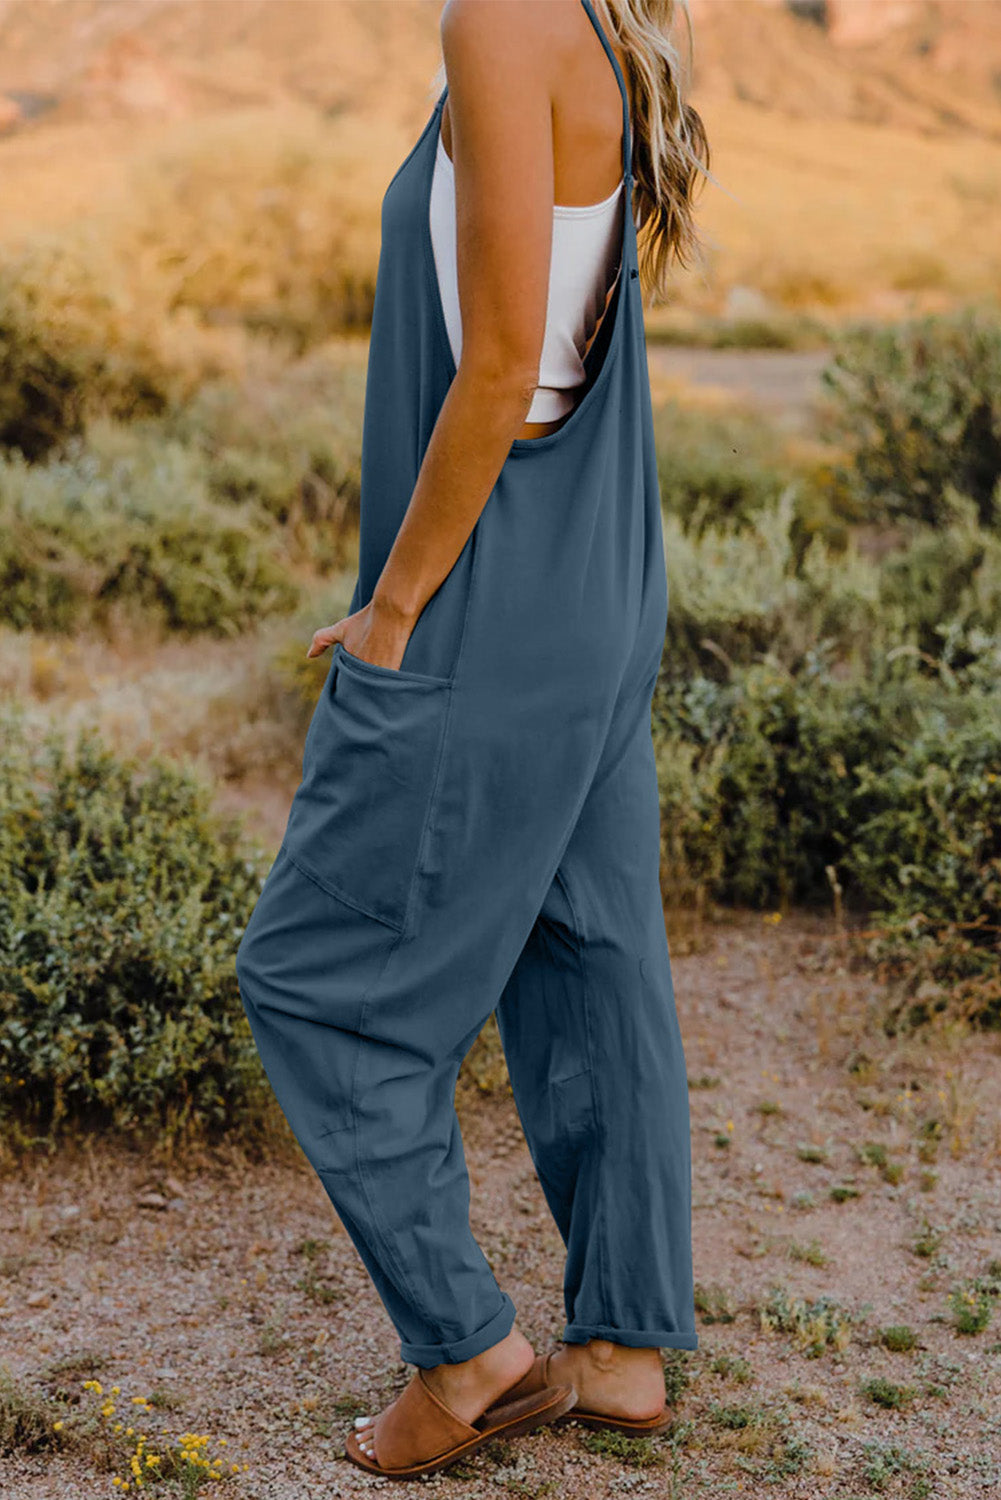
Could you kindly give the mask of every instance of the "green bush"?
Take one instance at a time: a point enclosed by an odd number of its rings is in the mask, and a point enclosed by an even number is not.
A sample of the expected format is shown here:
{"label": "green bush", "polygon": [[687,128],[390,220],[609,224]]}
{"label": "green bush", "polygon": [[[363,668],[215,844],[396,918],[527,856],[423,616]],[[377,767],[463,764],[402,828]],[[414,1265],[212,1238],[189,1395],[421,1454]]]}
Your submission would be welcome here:
{"label": "green bush", "polygon": [[918,714],[907,735],[893,737],[884,748],[883,762],[858,765],[854,801],[866,811],[857,825],[848,863],[853,878],[868,904],[896,922],[920,915],[932,923],[982,924],[1001,928],[1001,702],[997,694],[961,693],[939,695]]}
{"label": "green bush", "polygon": [[102,623],[113,610],[138,611],[168,630],[233,633],[265,615],[291,610],[300,592],[288,568],[273,524],[255,505],[222,505],[209,499],[197,456],[178,444],[145,440],[141,432],[98,422],[90,445],[70,439],[65,457],[30,466],[18,452],[0,460],[0,619],[16,628],[66,629],[91,619]]}
{"label": "green bush", "polygon": [[[672,898],[690,899],[693,890],[755,906],[828,900],[831,870],[842,887],[848,904],[900,934],[921,934],[931,927],[963,930],[963,976],[985,981],[998,956],[1001,925],[1001,700],[994,685],[1001,662],[1001,640],[966,642],[979,653],[971,666],[931,677],[903,655],[838,679],[821,653],[796,677],[769,661],[738,670],[724,683],[704,677],[660,679],[654,702],[654,732],[661,792],[665,882]],[[976,1013],[986,1023],[1001,1024],[1001,995],[980,983]]]}
{"label": "green bush", "polygon": [[894,548],[878,559],[862,554],[852,540],[837,546],[815,534],[803,551],[797,547],[797,490],[792,482],[778,497],[763,504],[752,528],[735,521],[714,523],[697,532],[687,531],[675,516],[664,517],[664,535],[669,598],[665,669],[678,678],[695,673],[723,677],[735,667],[769,656],[796,673],[819,648],[845,666],[901,649],[936,660],[941,653],[943,630],[966,635],[1001,632],[1001,534],[981,527],[967,498],[950,489],[946,498],[951,524],[946,529],[913,524],[906,546]]}
{"label": "green bush", "polygon": [[880,565],[860,555],[851,542],[840,548],[815,535],[800,555],[796,543],[798,494],[792,483],[775,498],[763,504],[752,527],[732,521],[715,523],[696,533],[685,530],[677,517],[665,516],[664,535],[669,604],[665,669],[679,679],[697,673],[722,677],[734,667],[770,655],[796,671],[820,643],[828,643],[843,658],[898,643],[907,633],[907,604],[903,598],[882,598]]}
{"label": "green bush", "polygon": [[668,401],[657,406],[654,414],[660,490],[666,514],[687,531],[697,533],[705,526],[730,522],[750,523],[764,506],[775,501],[789,483],[793,470],[783,439],[754,413],[730,411],[720,415]]}
{"label": "green bush", "polygon": [[[686,682],[661,682],[654,702],[655,732],[663,804],[669,808],[667,839],[676,840],[674,767],[684,747],[689,759],[689,785],[682,794],[688,804],[698,809],[709,847],[698,832],[674,859],[674,867],[689,867],[695,879],[712,871],[710,893],[716,899],[761,907],[794,901],[815,902],[829,896],[828,865],[840,866],[847,854],[858,810],[853,801],[857,767],[885,754],[883,738],[894,733],[891,683],[869,690],[864,683],[846,685],[831,679],[821,657],[797,679],[773,663],[756,664],[736,672],[726,684],[698,677]],[[910,701],[909,689],[902,686],[897,695],[904,704]]]}
{"label": "green bush", "polygon": [[832,360],[821,376],[832,401],[833,430],[845,440],[850,459],[838,475],[862,517],[874,521],[904,518],[930,524],[948,521],[947,485],[971,498],[982,526],[1001,526],[1001,322],[994,314],[968,309],[956,314],[923,317],[897,326],[848,328],[836,337]]}
{"label": "green bush", "polygon": [[233,1123],[260,1097],[262,1075],[242,1007],[234,967],[235,950],[259,890],[263,867],[234,824],[211,816],[208,791],[181,771],[157,760],[146,764],[116,759],[91,732],[71,750],[52,736],[37,751],[18,716],[8,713],[2,727],[0,846],[0,1119],[19,1122],[26,1133],[45,1137],[67,1122],[89,1122],[139,1134],[209,1129]]}
{"label": "green bush", "polygon": [[1001,630],[1001,528],[992,532],[979,524],[971,501],[946,485],[942,508],[950,523],[941,527],[911,526],[906,545],[888,552],[879,567],[879,612],[884,619],[906,619],[909,637],[920,650],[936,658],[941,651],[943,627],[965,633]]}
{"label": "green bush", "polygon": [[286,546],[318,573],[347,565],[349,544],[356,534],[359,514],[362,424],[365,368],[354,346],[340,344],[321,349],[269,376],[206,383],[192,400],[168,414],[160,425],[164,438],[178,441],[201,456],[208,495],[219,502],[257,505],[283,528]]}

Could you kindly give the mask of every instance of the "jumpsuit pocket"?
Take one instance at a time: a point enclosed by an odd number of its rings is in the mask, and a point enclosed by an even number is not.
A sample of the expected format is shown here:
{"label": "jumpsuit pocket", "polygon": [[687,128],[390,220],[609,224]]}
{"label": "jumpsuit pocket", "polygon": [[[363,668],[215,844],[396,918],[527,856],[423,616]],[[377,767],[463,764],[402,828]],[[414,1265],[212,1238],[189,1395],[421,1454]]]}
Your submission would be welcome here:
{"label": "jumpsuit pocket", "polygon": [[294,862],[330,895],[398,932],[405,930],[426,827],[435,791],[450,702],[451,680],[369,664],[345,651],[338,643],[306,736],[302,779],[293,800],[282,845]]}

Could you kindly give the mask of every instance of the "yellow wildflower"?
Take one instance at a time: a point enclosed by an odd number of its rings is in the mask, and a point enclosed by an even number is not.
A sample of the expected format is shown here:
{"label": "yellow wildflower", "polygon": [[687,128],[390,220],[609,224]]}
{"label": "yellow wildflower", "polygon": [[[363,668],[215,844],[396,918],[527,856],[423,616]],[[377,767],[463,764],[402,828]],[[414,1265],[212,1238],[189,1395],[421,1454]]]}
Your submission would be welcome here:
{"label": "yellow wildflower", "polygon": [[53,1430],[57,1432],[61,1430],[63,1426],[63,1420],[58,1420],[53,1423]]}

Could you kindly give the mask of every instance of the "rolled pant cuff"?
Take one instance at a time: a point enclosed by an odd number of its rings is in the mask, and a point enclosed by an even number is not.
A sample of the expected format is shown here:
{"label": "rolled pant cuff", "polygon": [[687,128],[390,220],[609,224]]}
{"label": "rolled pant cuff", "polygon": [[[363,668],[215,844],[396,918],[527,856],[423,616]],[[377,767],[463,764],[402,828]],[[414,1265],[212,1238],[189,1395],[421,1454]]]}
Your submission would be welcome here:
{"label": "rolled pant cuff", "polygon": [[501,1341],[512,1329],[516,1315],[516,1309],[510,1297],[504,1292],[502,1306],[499,1312],[477,1331],[459,1340],[423,1345],[401,1342],[401,1358],[405,1362],[429,1369],[443,1363],[458,1363],[470,1359]]}
{"label": "rolled pant cuff", "polygon": [[602,1339],[629,1347],[655,1347],[694,1350],[699,1348],[698,1331],[684,1332],[661,1330],[630,1330],[598,1325],[567,1324],[562,1335],[563,1343],[585,1343],[592,1339]]}

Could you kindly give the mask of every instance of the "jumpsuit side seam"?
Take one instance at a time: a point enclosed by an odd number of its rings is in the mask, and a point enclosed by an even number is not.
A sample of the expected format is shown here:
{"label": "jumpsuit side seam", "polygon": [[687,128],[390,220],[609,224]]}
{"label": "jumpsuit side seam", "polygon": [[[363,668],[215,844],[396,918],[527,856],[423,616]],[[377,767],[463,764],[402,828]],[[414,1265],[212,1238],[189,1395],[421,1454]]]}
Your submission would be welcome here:
{"label": "jumpsuit side seam", "polygon": [[[454,700],[450,682],[436,759],[434,777],[423,824],[418,856],[409,889],[403,927],[399,929],[376,979],[363,997],[358,1024],[359,1040],[366,1038],[365,1023],[372,996],[398,948],[413,925],[415,893],[444,763]],[[401,1289],[414,1307],[422,1307],[422,1302],[393,1243],[391,1231],[382,1214],[370,1176],[361,1154],[359,1133],[356,1127],[354,1133],[356,1173],[370,1211],[372,1223],[386,1252],[387,1262],[395,1266]],[[357,1122],[357,1099],[362,1047],[358,1048],[352,1072],[350,1103],[350,1116],[355,1127]]]}
{"label": "jumpsuit side seam", "polygon": [[[361,1056],[364,1049],[360,1045],[357,1050],[352,1071],[349,1112],[351,1118],[355,1151],[356,1174],[368,1205],[373,1226],[377,1231],[386,1255],[387,1262],[395,1266],[402,1289],[415,1308],[421,1306],[421,1299],[417,1294],[397,1253],[372,1191],[370,1181],[361,1156],[359,1132],[357,1128],[357,1098]],[[403,939],[401,931],[393,941],[377,977],[362,996],[358,1022],[358,1041],[365,1039],[365,1020],[372,994]]]}
{"label": "jumpsuit side seam", "polygon": [[[398,947],[413,922],[413,896],[425,850],[448,744],[448,733],[454,701],[453,690],[462,656],[477,570],[478,552],[474,527],[469,581],[455,661],[449,686],[445,720],[439,745],[433,785],[421,837],[420,851],[409,894],[404,928],[399,930],[378,977],[364,997],[359,1018],[358,1032],[360,1039],[365,1037],[365,1020],[372,994]],[[388,1262],[396,1266],[401,1285],[413,1306],[420,1307],[422,1303],[392,1242],[392,1237],[383,1218],[367,1171],[361,1157],[359,1134],[355,1127],[354,1134],[356,1170],[374,1225],[385,1248]],[[350,1113],[354,1125],[357,1121],[357,1098],[361,1053],[359,1048],[352,1073]]]}
{"label": "jumpsuit side seam", "polygon": [[[601,758],[600,748],[590,773],[584,780],[584,785],[557,847],[558,852],[551,879],[557,879],[560,875],[560,869],[573,834],[591,790]],[[574,910],[565,885],[561,882],[562,889],[571,907],[572,915]],[[577,942],[576,928],[574,934]]]}
{"label": "jumpsuit side seam", "polygon": [[[589,983],[583,927],[564,873],[558,867],[555,877],[567,903],[571,918],[574,945],[580,965],[584,1037],[591,1088],[591,1097],[596,1129],[596,1147],[600,1151],[605,1140],[606,1128],[603,1110],[601,1106],[594,1068],[595,1061],[593,1033],[590,1016],[591,987]],[[599,1196],[598,1212],[591,1231],[597,1235],[598,1258],[598,1275],[603,1307],[609,1306],[607,1290],[609,1284],[606,1242],[606,1212],[604,1198]]]}

